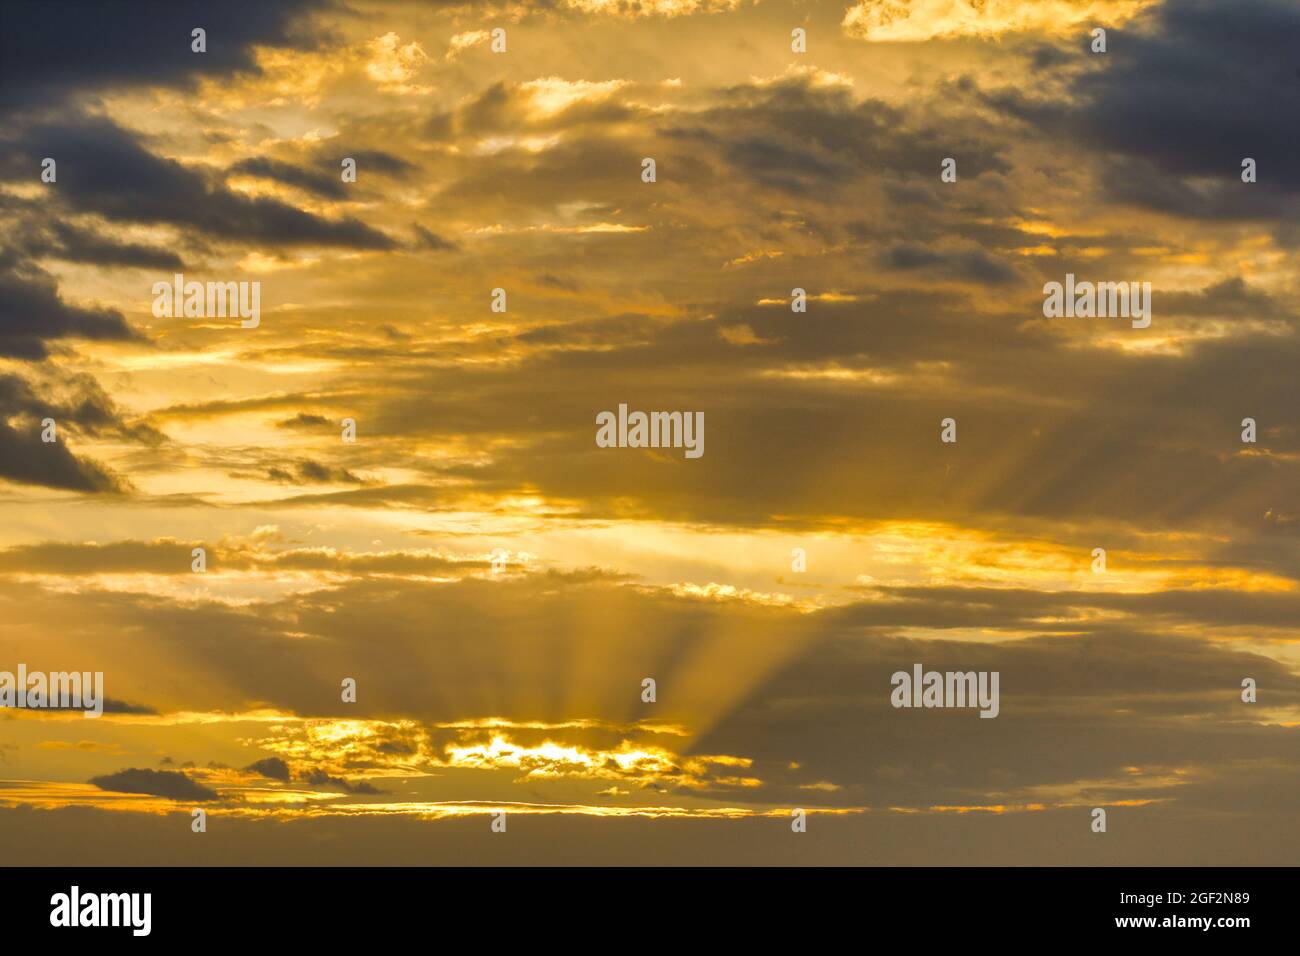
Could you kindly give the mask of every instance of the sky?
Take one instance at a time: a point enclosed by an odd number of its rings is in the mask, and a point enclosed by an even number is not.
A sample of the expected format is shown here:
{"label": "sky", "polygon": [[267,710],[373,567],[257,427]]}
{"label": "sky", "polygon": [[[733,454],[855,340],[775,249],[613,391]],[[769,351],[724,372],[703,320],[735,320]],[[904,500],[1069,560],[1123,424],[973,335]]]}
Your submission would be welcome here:
{"label": "sky", "polygon": [[[1300,861],[1300,228],[1300,7],[1286,0],[503,0],[481,3],[314,0],[108,4],[54,0],[0,8],[0,672],[102,672],[105,710],[0,709],[0,843],[31,864],[288,864],[1293,865]],[[999,674],[999,710],[895,707],[893,674],[924,670]],[[1044,285],[1067,278],[1150,286],[1148,326],[1117,317],[1047,316]],[[677,447],[602,447],[596,422],[620,407],[703,416],[702,454]],[[156,307],[177,273],[194,282],[259,283],[259,321]]]}

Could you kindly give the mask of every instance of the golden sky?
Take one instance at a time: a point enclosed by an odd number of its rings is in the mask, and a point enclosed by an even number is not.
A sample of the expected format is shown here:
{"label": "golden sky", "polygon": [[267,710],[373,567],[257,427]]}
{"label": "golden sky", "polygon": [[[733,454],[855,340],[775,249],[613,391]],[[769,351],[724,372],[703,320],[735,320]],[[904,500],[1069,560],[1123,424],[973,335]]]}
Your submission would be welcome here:
{"label": "golden sky", "polygon": [[[1300,154],[1294,138],[1300,10],[1283,0],[818,0],[576,0],[412,3],[358,0],[111,5],[7,4],[0,31],[0,670],[103,671],[106,713],[0,710],[0,836],[45,863],[1296,863],[1295,796],[1300,785],[1300,281]],[[1001,674],[1001,713],[892,708],[890,674],[914,665]],[[1066,277],[1151,284],[1151,326],[1104,318],[1044,318],[1043,285]],[[705,451],[598,447],[596,415],[619,408],[704,413]],[[260,319],[156,314],[154,285],[179,273],[192,282],[260,282]],[[1094,807],[1109,809],[1108,833],[1089,831]],[[208,811],[207,833],[191,832],[192,808]]]}

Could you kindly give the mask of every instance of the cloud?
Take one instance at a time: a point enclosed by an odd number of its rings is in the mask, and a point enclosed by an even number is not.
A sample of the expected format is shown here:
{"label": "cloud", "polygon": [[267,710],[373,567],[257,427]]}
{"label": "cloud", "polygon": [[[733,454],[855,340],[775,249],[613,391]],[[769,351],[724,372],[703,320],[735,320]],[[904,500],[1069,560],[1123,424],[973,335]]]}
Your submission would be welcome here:
{"label": "cloud", "polygon": [[260,157],[254,157],[240,161],[229,168],[228,173],[241,174],[271,179],[334,199],[340,199],[348,195],[347,185],[334,170],[304,168],[291,163]]}
{"label": "cloud", "polygon": [[[52,18],[36,3],[7,4],[0,33],[0,110],[46,109],[82,90],[97,93],[110,89],[148,84],[182,85],[199,75],[218,75],[255,69],[253,45],[286,45],[302,39],[303,14],[323,5],[315,0],[292,0],[271,6],[254,0],[231,0],[217,8],[198,0],[143,0],[108,14],[96,0],[61,0],[58,17]],[[209,36],[207,53],[199,55],[191,50],[191,29],[204,23]]]}
{"label": "cloud", "polygon": [[286,762],[277,757],[269,757],[257,761],[243,768],[247,771],[255,773],[270,779],[286,782],[290,781],[290,770]]}
{"label": "cloud", "polygon": [[1081,137],[1099,148],[1148,159],[1167,174],[1240,182],[1242,156],[1253,156],[1268,173],[1260,180],[1280,183],[1289,191],[1300,191],[1300,163],[1291,134],[1276,123],[1276,117],[1300,111],[1300,85],[1296,81],[1293,52],[1300,39],[1300,9],[1284,0],[1247,0],[1228,9],[1212,0],[1171,0],[1151,9],[1135,32],[1127,33],[1107,54],[1109,68],[1080,74],[1072,86],[1078,102],[1071,118]]}
{"label": "cloud", "polygon": [[273,481],[292,485],[337,483],[352,484],[365,484],[366,480],[345,468],[334,468],[314,461],[304,460],[292,465],[292,470],[286,467],[275,466],[267,469],[267,477]]}
{"label": "cloud", "polygon": [[[245,196],[231,191],[210,177],[177,161],[158,156],[141,145],[136,135],[106,119],[80,115],[58,123],[35,124],[10,137],[10,168],[39,164],[40,157],[73,157],[95,155],[95,163],[63,162],[59,170],[57,202],[75,212],[90,212],[114,222],[162,224],[199,229],[208,237],[267,244],[337,246],[370,249],[393,249],[396,241],[354,218],[326,219],[273,198]],[[253,168],[285,175],[283,167],[267,161],[253,161]]]}
{"label": "cloud", "polygon": [[[104,595],[59,594],[60,607],[104,624],[96,642],[119,661],[117,679],[132,687],[158,667],[139,651],[147,645],[182,674],[199,661],[211,687],[232,685],[238,696],[314,717],[302,723],[280,717],[256,743],[273,751],[307,783],[359,794],[374,790],[349,774],[502,769],[534,779],[641,780],[706,792],[731,802],[842,806],[959,806],[1085,800],[1078,788],[1092,788],[1101,800],[1137,796],[1177,800],[1185,781],[1167,781],[1164,768],[1195,762],[1205,783],[1242,761],[1284,761],[1294,742],[1278,718],[1300,707],[1300,677],[1264,654],[1170,633],[1192,622],[1285,626],[1296,613],[1294,594],[1259,596],[1257,611],[1242,615],[1252,597],[1190,592],[1138,595],[951,588],[891,589],[839,608],[805,614],[742,600],[724,603],[611,581],[527,578],[449,583],[363,581],[242,611]],[[889,707],[889,674],[917,662],[938,670],[997,670],[1001,676],[1001,713],[993,722],[966,711],[905,712]],[[645,673],[658,675],[662,690],[654,722],[684,728],[684,735],[637,722],[646,713],[634,692]],[[567,692],[546,720],[537,720],[535,687],[562,680]],[[338,673],[354,673],[366,691],[356,705],[336,705]],[[904,636],[924,630],[979,630],[1001,638],[992,642]],[[1238,700],[1243,676],[1259,681],[1262,710]],[[1018,637],[1044,620],[1068,622],[1065,633]],[[622,635],[617,657],[600,653],[611,627]],[[279,780],[282,766],[262,761],[246,769]],[[436,642],[426,640],[428,620],[441,621]],[[557,670],[564,658],[589,662],[576,670]],[[496,713],[495,721],[466,721],[466,713]],[[208,694],[186,694],[187,705],[202,707]],[[469,688],[494,687],[486,701]],[[844,741],[871,740],[869,752]],[[708,664],[727,660],[725,677]],[[537,663],[518,671],[520,654]]]}
{"label": "cloud", "polygon": [[[102,706],[102,713],[107,714],[140,715],[153,715],[157,712],[150,707],[110,698],[104,696]],[[66,708],[51,700],[46,709],[54,711],[65,710],[80,713],[84,712],[84,707],[70,705]]]}
{"label": "cloud", "polygon": [[885,254],[885,263],[890,268],[902,270],[920,270],[990,285],[1001,285],[1011,282],[1017,275],[1010,265],[977,248],[960,251],[940,251],[917,243],[900,243],[889,248]]}
{"label": "cloud", "polygon": [[432,92],[431,87],[411,83],[428,58],[418,41],[412,41],[403,45],[399,36],[392,31],[376,38],[368,45],[371,58],[365,68],[367,76],[376,83],[380,90],[393,93],[426,95]]}
{"label": "cloud", "polygon": [[126,486],[119,477],[92,461],[78,458],[62,442],[46,443],[41,440],[39,428],[20,431],[4,423],[0,423],[0,478],[15,482],[71,491],[94,493],[124,491]]}
{"label": "cloud", "polygon": [[[482,558],[456,558],[428,548],[358,553],[332,548],[288,548],[270,551],[256,537],[252,543],[223,539],[219,545],[207,544],[209,571],[326,571],[347,574],[397,574],[422,575],[486,569],[488,562]],[[13,573],[70,576],[113,574],[190,575],[191,549],[200,543],[164,538],[150,541],[124,540],[105,544],[50,542],[20,545],[0,550],[0,573]]]}
{"label": "cloud", "polygon": [[[68,438],[111,438],[155,448],[167,442],[165,436],[146,421],[129,421],[92,376],[81,374],[68,374],[46,369],[31,380],[15,374],[0,373],[0,396],[8,415],[8,421],[0,421],[0,477],[17,482],[83,492],[128,491],[131,483],[90,459],[76,457],[67,445]],[[54,442],[47,442],[42,438],[48,419],[55,421]]]}
{"label": "cloud", "polygon": [[94,340],[126,341],[138,338],[117,310],[75,306],[64,301],[51,277],[34,264],[21,260],[10,250],[0,250],[0,355],[27,360],[43,360],[49,353],[47,342],[52,340],[75,338]]}
{"label": "cloud", "polygon": [[220,799],[217,793],[196,782],[183,773],[136,768],[129,768],[115,773],[91,778],[89,782],[102,789],[120,792],[146,794],[163,797],[177,801],[202,802]]}
{"label": "cloud", "polygon": [[158,712],[148,706],[121,701],[106,697],[104,701],[103,710],[105,714],[148,715],[154,715]]}
{"label": "cloud", "polygon": [[842,25],[848,34],[872,41],[905,41],[916,42],[971,37],[990,39],[1017,32],[1063,33],[1082,24],[1119,25],[1157,0],[1038,0],[1030,4],[1016,0],[861,0],[846,10]]}
{"label": "cloud", "polygon": [[300,412],[295,417],[278,422],[276,427],[293,429],[306,428],[333,427],[333,422],[324,416]]}
{"label": "cloud", "polygon": [[487,30],[472,30],[453,35],[448,42],[448,49],[444,57],[448,60],[452,60],[468,49],[488,41],[491,36]]}
{"label": "cloud", "polygon": [[[496,859],[521,863],[570,837],[584,858],[769,859],[756,835],[792,806],[852,812],[817,819],[799,862],[951,859],[954,845],[973,862],[1149,862],[1183,845],[1214,858],[1282,859],[1286,827],[1300,691],[1287,639],[1300,612],[1300,429],[1296,421],[1300,312],[1292,282],[1297,200],[1275,126],[1295,99],[1289,10],[1261,0],[1225,14],[1200,0],[1169,0],[1125,20],[1119,3],[937,4],[872,4],[882,28],[932,39],[865,49],[837,8],[808,14],[818,67],[788,67],[788,32],[762,3],[689,19],[720,4],[437,3],[357,18],[340,5],[235,25],[213,10],[205,61],[176,22],[89,63],[3,79],[12,109],[0,129],[8,277],[33,305],[0,322],[0,473],[12,479],[0,566],[0,660],[101,670],[127,705],[97,721],[95,735],[132,753],[193,757],[186,779],[214,793],[246,792],[227,822],[241,858],[310,859],[334,845],[373,861],[408,860],[430,826],[444,848],[461,846],[460,820],[499,803],[532,815]],[[0,806],[81,808],[0,815],[8,843],[89,817],[128,860],[196,852],[134,820],[160,805],[64,781],[114,769],[110,758],[78,750],[81,717],[7,714],[3,725],[24,759],[23,781],[0,782]],[[146,269],[169,275],[182,261],[190,272],[267,267],[276,292],[259,330],[149,320]],[[892,709],[889,674],[914,664],[1001,673],[1001,715]],[[1042,317],[1042,285],[1065,276],[1152,282],[1153,327]],[[622,404],[705,414],[705,458],[594,445],[595,414]],[[1100,849],[1079,809],[1119,806],[1136,840]],[[505,23],[514,57],[494,57],[464,34]],[[1112,26],[1105,56],[1086,50],[1090,22]],[[59,182],[39,184],[36,163],[58,149]],[[59,445],[34,444],[46,415],[59,420]],[[73,4],[75,52],[95,16]],[[99,814],[113,809],[139,844],[123,841]],[[1239,182],[1244,155],[1259,159],[1260,182]],[[358,183],[337,180],[343,156],[358,159]],[[1091,548],[1108,549],[1107,574],[1088,571]],[[1243,676],[1259,680],[1259,703],[1239,700]],[[808,571],[787,572],[794,546],[808,549]],[[194,545],[208,548],[208,573],[189,570]],[[356,444],[337,439],[343,417],[360,423]],[[509,312],[488,310],[495,287],[509,289]],[[358,680],[357,703],[339,701],[343,676]],[[1241,442],[1242,417],[1258,420],[1259,442]],[[946,156],[958,158],[959,182],[938,178]],[[958,421],[958,444],[938,441],[946,417]],[[658,182],[640,182],[645,156],[658,160]],[[163,62],[124,63],[152,43]]]}
{"label": "cloud", "polygon": [[768,81],[739,84],[721,91],[718,103],[692,116],[690,123],[669,114],[664,135],[704,148],[713,147],[735,175],[753,179],[759,185],[800,196],[820,190],[823,198],[836,194],[869,172],[908,172],[937,166],[940,156],[967,156],[964,166],[971,177],[1008,169],[998,144],[986,142],[960,128],[937,129],[880,100],[856,98],[848,84],[827,81],[826,76],[815,70],[794,70]]}
{"label": "cloud", "polygon": [[53,221],[45,229],[34,223],[30,224],[30,230],[23,243],[23,251],[26,256],[37,259],[46,257],[103,267],[120,266],[139,268],[179,270],[184,266],[179,255],[173,251],[139,243],[119,242],[98,232],[94,232],[60,221]]}
{"label": "cloud", "polygon": [[435,251],[453,250],[459,248],[456,244],[429,230],[415,222],[412,227],[417,239],[418,245],[422,248]]}
{"label": "cloud", "polygon": [[383,791],[364,781],[352,782],[342,778],[330,775],[319,769],[313,769],[301,775],[301,779],[312,786],[322,786],[333,789],[338,789],[348,793],[359,794],[379,794]]}
{"label": "cloud", "polygon": [[[1290,135],[1274,119],[1300,110],[1300,94],[1291,53],[1300,38],[1300,10],[1283,0],[1247,0],[1228,9],[1212,0],[1169,0],[1149,7],[1121,33],[1112,33],[1103,69],[1087,68],[1087,52],[1059,66],[1064,83],[1059,89],[1048,83],[1032,96],[1010,87],[981,95],[984,102],[1037,128],[1037,134],[1070,141],[1103,161],[1098,183],[1112,200],[1194,219],[1293,221],[1300,198],[1300,163]],[[1255,158],[1260,172],[1257,183],[1242,183],[1242,159]]]}

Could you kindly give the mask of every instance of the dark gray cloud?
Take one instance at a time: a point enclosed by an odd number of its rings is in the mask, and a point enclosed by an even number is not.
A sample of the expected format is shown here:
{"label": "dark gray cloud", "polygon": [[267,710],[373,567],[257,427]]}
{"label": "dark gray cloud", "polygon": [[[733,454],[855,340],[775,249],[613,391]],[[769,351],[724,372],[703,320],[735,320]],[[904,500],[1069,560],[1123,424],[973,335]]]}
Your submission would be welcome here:
{"label": "dark gray cloud", "polygon": [[[1104,158],[1098,181],[1109,199],[1191,218],[1215,220],[1292,220],[1300,206],[1300,141],[1294,125],[1277,120],[1300,113],[1300,87],[1294,51],[1300,42],[1300,8],[1286,0],[1247,0],[1229,5],[1211,0],[1164,0],[1109,36],[1106,54],[1046,55],[1048,67],[1060,69],[1064,83],[1047,83],[1031,93],[1009,88],[977,93],[982,102],[1035,128],[1037,134]],[[1258,182],[1242,183],[1242,159],[1249,157],[1258,163]]]}
{"label": "dark gray cloud", "polygon": [[358,182],[363,171],[375,171],[389,176],[404,177],[418,169],[416,165],[389,152],[368,147],[352,148],[345,143],[332,143],[330,153],[319,152],[323,161],[331,161],[336,168],[340,165],[342,156],[356,159],[358,166]]}
{"label": "dark gray cloud", "polygon": [[354,782],[340,777],[331,775],[318,768],[309,771],[301,775],[301,779],[312,786],[321,786],[331,789],[336,789],[355,794],[377,794],[385,792],[364,781]]}
{"label": "dark gray cloud", "polygon": [[48,341],[73,338],[126,341],[138,337],[119,311],[73,305],[62,299],[53,278],[32,263],[21,259],[11,250],[0,250],[0,355],[19,359],[38,360],[48,356]]}
{"label": "dark gray cloud", "polygon": [[103,706],[104,713],[135,715],[154,715],[158,711],[146,705],[138,704],[106,697]]}
{"label": "dark gray cloud", "polygon": [[[256,69],[251,49],[254,44],[283,45],[303,41],[303,13],[327,5],[315,0],[290,0],[272,5],[254,0],[231,0],[217,5],[200,0],[142,0],[127,4],[106,4],[92,0],[15,0],[0,7],[0,111],[41,110],[73,94],[149,84],[180,85],[197,75],[215,75]],[[191,30],[202,26],[208,33],[206,54],[191,52]]]}
{"label": "dark gray cloud", "polygon": [[413,223],[412,229],[416,236],[418,246],[425,249],[436,251],[454,250],[458,248],[457,244],[432,231],[417,223]]}
{"label": "dark gray cloud", "polygon": [[740,85],[724,90],[719,105],[702,113],[694,124],[670,124],[664,132],[667,137],[716,148],[734,175],[754,179],[758,184],[798,195],[817,191],[823,202],[868,172],[886,171],[911,176],[922,170],[933,170],[936,177],[943,157],[959,157],[964,177],[1009,170],[998,144],[961,129],[932,129],[901,110],[877,100],[857,100],[847,87],[814,87],[807,77],[794,76],[764,86]]}
{"label": "dark gray cloud", "polygon": [[334,423],[329,419],[321,415],[299,412],[295,417],[278,422],[276,427],[295,429],[301,429],[328,427],[333,427]]}
{"label": "dark gray cloud", "polygon": [[1209,0],[1165,0],[1131,28],[1120,32],[1108,52],[1105,68],[1079,74],[1073,92],[1082,99],[1072,118],[1085,140],[1100,148],[1149,159],[1165,172],[1180,176],[1202,176],[1240,183],[1241,159],[1248,156],[1258,159],[1266,181],[1278,181],[1292,191],[1300,190],[1300,157],[1295,126],[1277,119],[1300,114],[1300,89],[1295,52],[1300,40],[1300,7],[1286,0],[1247,0],[1229,5]]}
{"label": "dark gray cloud", "polygon": [[[129,483],[93,461],[75,456],[68,446],[69,437],[108,437],[156,449],[168,439],[147,421],[128,419],[93,377],[84,374],[68,375],[53,373],[33,382],[15,374],[0,374],[0,407],[4,408],[9,421],[0,421],[0,478],[17,482],[85,492],[125,491]],[[44,442],[42,435],[45,420],[54,419],[56,441]]]}
{"label": "dark gray cloud", "polygon": [[344,183],[336,170],[307,168],[290,163],[263,157],[256,157],[243,160],[228,168],[227,173],[241,174],[275,180],[328,198],[341,199],[348,195],[348,184]]}
{"label": "dark gray cloud", "polygon": [[901,243],[887,249],[883,258],[886,267],[906,271],[919,270],[991,285],[1003,285],[1016,279],[1016,272],[1005,262],[978,248],[959,251],[938,250],[917,243]]}
{"label": "dark gray cloud", "polygon": [[0,478],[10,481],[72,491],[89,492],[110,492],[123,490],[124,485],[121,479],[93,461],[77,458],[63,442],[45,443],[41,441],[39,426],[22,431],[0,421]]}
{"label": "dark gray cloud", "polygon": [[[141,715],[152,715],[157,713],[154,709],[145,705],[141,705],[104,696],[102,704],[102,712],[108,714]],[[84,711],[85,707],[75,706],[62,707],[58,702],[52,700],[47,705],[47,709],[54,710]]]}
{"label": "dark gray cloud", "polygon": [[60,221],[53,221],[45,228],[33,223],[26,224],[29,231],[23,239],[23,253],[34,259],[49,257],[72,262],[101,266],[124,266],[138,268],[181,270],[184,266],[181,257],[173,251],[137,243],[118,242],[99,233]]}
{"label": "dark gray cloud", "polygon": [[312,460],[302,460],[288,466],[274,466],[268,469],[266,474],[269,479],[277,482],[291,484],[320,484],[329,483],[364,484],[366,480],[347,469],[328,466]]}
{"label": "dark gray cloud", "polygon": [[278,757],[269,757],[257,761],[244,768],[247,771],[256,773],[269,779],[278,780],[282,782],[288,782],[290,778],[290,770],[285,761]]}
{"label": "dark gray cloud", "polygon": [[1182,177],[1165,170],[1156,162],[1146,158],[1118,157],[1106,160],[1100,175],[1108,195],[1113,200],[1185,218],[1231,222],[1270,220],[1293,216],[1300,207],[1300,199],[1276,181],[1265,178],[1253,184],[1243,184],[1240,179],[1241,166],[1220,171],[1215,179]]}
{"label": "dark gray cloud", "polygon": [[130,768],[111,774],[93,777],[89,782],[105,790],[159,796],[178,801],[206,802],[220,799],[216,792],[200,784],[181,772],[134,768]]}
{"label": "dark gray cloud", "polygon": [[149,151],[132,133],[106,119],[73,114],[61,122],[37,124],[8,136],[9,158],[5,166],[8,174],[37,176],[41,157],[53,157],[60,163],[52,200],[71,211],[93,213],[115,222],[163,223],[202,230],[206,237],[272,244],[307,244],[375,249],[394,248],[394,240],[354,218],[328,220],[269,197],[243,197],[198,171]]}

